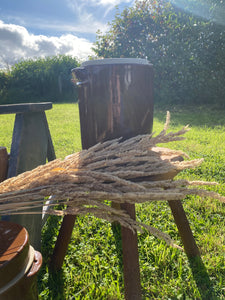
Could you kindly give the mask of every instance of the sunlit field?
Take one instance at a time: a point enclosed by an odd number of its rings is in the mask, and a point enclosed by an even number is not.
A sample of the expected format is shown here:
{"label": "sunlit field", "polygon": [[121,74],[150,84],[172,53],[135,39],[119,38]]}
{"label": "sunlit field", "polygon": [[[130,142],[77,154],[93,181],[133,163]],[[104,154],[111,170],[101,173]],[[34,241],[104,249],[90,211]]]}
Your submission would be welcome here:
{"label": "sunlit field", "polygon": [[[215,199],[204,199],[194,196],[189,196],[182,201],[196,241],[201,252],[202,264],[195,270],[183,251],[168,246],[165,242],[150,235],[146,232],[138,234],[138,241],[141,277],[143,299],[225,299],[225,206]],[[124,299],[124,291],[122,265],[118,237],[118,233],[112,230],[112,226],[108,222],[89,216],[77,218],[65,260],[61,272],[51,273],[48,268],[48,264],[57,236],[61,221],[60,217],[50,216],[43,229],[42,236],[42,246],[43,264],[38,277],[38,288],[40,299],[91,299]],[[224,110],[206,108],[156,107],[154,113],[154,122],[153,131],[159,133],[163,128],[167,109],[171,111],[171,124],[169,130],[176,131],[189,124],[191,130],[187,133],[184,141],[175,142],[164,146],[186,152],[192,158],[204,158],[202,165],[194,170],[187,170],[181,173],[178,177],[192,180],[217,181],[219,185],[206,188],[220,193],[225,197],[225,125]],[[81,146],[78,106],[77,104],[54,104],[52,110],[46,111],[49,126],[57,158],[63,158],[67,155],[80,150]],[[182,244],[168,204],[164,202],[136,205],[137,220],[153,226],[168,234],[182,247]],[[0,146],[6,146],[9,152],[14,120],[14,115],[0,115]]]}

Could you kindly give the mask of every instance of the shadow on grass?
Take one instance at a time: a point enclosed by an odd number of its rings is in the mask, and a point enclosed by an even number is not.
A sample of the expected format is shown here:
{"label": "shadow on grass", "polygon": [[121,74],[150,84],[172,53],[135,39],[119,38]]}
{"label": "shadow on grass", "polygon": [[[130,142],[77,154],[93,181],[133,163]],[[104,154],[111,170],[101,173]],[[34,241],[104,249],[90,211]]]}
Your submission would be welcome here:
{"label": "shadow on grass", "polygon": [[55,272],[49,271],[49,273],[47,285],[49,290],[48,293],[48,298],[46,299],[62,300],[66,300],[66,297],[64,291],[64,277],[63,270],[62,270]]}
{"label": "shadow on grass", "polygon": [[53,216],[49,216],[45,225],[42,231],[42,248],[41,252],[43,257],[43,263],[42,267],[38,276],[38,286],[39,294],[41,295],[41,299],[47,299],[62,300],[66,299],[64,292],[64,284],[65,280],[64,275],[62,270],[55,272],[49,270],[49,264],[50,260],[56,240],[60,226],[61,222],[59,217]]}
{"label": "shadow on grass", "polygon": [[119,266],[120,274],[123,274],[123,255],[122,244],[121,229],[121,225],[117,223],[112,223],[111,227],[112,229],[113,234],[115,243],[117,256],[119,260]]}
{"label": "shadow on grass", "polygon": [[[199,292],[202,300],[214,300],[218,299],[215,293],[212,282],[211,281],[207,272],[207,270],[200,256],[197,256],[192,258],[188,258],[189,263],[192,273],[195,282]],[[121,236],[121,226],[118,224],[112,224],[112,229],[115,240],[117,254],[119,258],[119,265],[121,274],[123,274],[123,260]]]}
{"label": "shadow on grass", "polygon": [[215,294],[214,290],[213,285],[210,279],[204,264],[200,256],[195,256],[197,257],[189,258],[188,257],[190,268],[191,268],[193,277],[195,281],[200,294],[202,300],[214,300],[218,299]]}

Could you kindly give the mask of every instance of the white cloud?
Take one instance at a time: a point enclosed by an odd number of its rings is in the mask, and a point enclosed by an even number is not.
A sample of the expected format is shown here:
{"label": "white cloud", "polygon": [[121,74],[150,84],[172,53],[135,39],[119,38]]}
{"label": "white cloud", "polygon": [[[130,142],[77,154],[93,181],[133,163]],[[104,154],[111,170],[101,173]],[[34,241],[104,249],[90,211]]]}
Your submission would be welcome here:
{"label": "white cloud", "polygon": [[132,1],[128,0],[91,0],[91,1],[96,3],[100,5],[111,5],[115,6],[120,4],[121,3],[129,3]]}
{"label": "white cloud", "polygon": [[[93,10],[101,10],[101,13],[100,18],[105,18],[111,10],[112,10],[118,5],[127,3],[132,4],[134,0],[78,0],[67,0],[67,5],[79,16],[80,20],[86,21],[87,20],[95,21],[94,19],[95,13],[93,13]],[[91,13],[89,12],[92,11]]]}
{"label": "white cloud", "polygon": [[[58,35],[57,32],[69,32],[83,34],[83,35],[88,34],[95,35],[99,28],[104,29],[101,31],[106,31],[107,27],[107,21],[103,20],[95,16],[94,13],[88,11],[88,10],[85,4],[75,2],[72,0],[67,0],[67,3],[70,14],[68,18],[60,18],[52,17],[52,15],[50,19],[31,14],[25,14],[18,16],[12,15],[2,16],[2,18],[0,13],[0,19],[4,20],[5,23],[17,24],[26,28],[30,28],[33,30],[47,31],[54,32]],[[1,7],[0,10],[1,13]]]}
{"label": "white cloud", "polygon": [[[108,28],[107,22],[112,18],[112,10],[116,5],[125,4],[131,5],[135,0],[64,0],[67,13],[66,18],[60,14],[52,14],[49,18],[39,14],[29,13],[29,10],[16,14],[12,11],[10,15],[6,14],[2,14],[2,19],[4,22],[0,20],[0,69],[7,64],[10,65],[23,58],[29,58],[49,56],[60,54],[66,54],[74,56],[81,60],[87,59],[89,55],[93,55],[91,48],[92,44],[88,39],[94,40],[98,29],[102,32],[106,32]],[[48,7],[48,0],[45,5]],[[36,31],[36,35],[31,33]],[[80,38],[81,35],[86,38]]]}
{"label": "white cloud", "polygon": [[73,32],[85,34],[96,34],[97,30],[101,28],[103,30],[101,31],[106,31],[107,27],[107,25],[100,22],[100,21],[92,19],[91,14],[90,16],[86,15],[86,20],[75,25],[75,24],[63,22],[55,21],[56,22],[51,21],[51,23],[50,23],[45,20],[41,20],[41,21],[37,19],[32,21],[32,26],[39,29],[55,31],[56,32]]}
{"label": "white cloud", "polygon": [[80,60],[84,60],[88,58],[88,56],[93,54],[91,49],[92,45],[89,41],[83,38],[79,38],[74,35],[70,34],[65,34],[58,37],[55,36],[49,37],[42,35],[36,35],[29,33],[25,27],[12,24],[6,24],[0,21],[0,67],[4,67],[7,63],[10,65],[21,59],[28,58],[40,57],[49,56],[60,54],[65,54],[70,55],[76,57]]}

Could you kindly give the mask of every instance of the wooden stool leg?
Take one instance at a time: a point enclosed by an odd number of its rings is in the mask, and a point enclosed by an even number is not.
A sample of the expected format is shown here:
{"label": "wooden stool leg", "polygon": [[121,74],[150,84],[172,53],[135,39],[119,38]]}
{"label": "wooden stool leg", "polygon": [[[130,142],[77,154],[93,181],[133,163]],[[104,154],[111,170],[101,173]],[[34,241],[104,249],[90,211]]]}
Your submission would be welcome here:
{"label": "wooden stool leg", "polygon": [[184,246],[185,251],[188,257],[189,258],[193,257],[200,256],[200,253],[194,238],[187,218],[181,201],[173,200],[175,201],[168,201],[170,207],[173,215],[180,235]]}
{"label": "wooden stool leg", "polygon": [[63,218],[63,220],[57,239],[53,252],[49,266],[51,270],[57,271],[61,269],[63,262],[71,237],[76,217],[75,215],[68,215]]}
{"label": "wooden stool leg", "polygon": [[[130,229],[123,227],[121,229],[122,241],[123,257],[125,295],[125,300],[141,300],[141,289],[140,274],[139,261],[138,248],[137,233],[133,233]],[[64,217],[51,259],[50,266],[51,269],[56,271],[61,269],[63,262],[70,240],[76,217],[76,216],[69,215]],[[122,204],[121,208],[127,211],[132,218],[135,219],[135,205],[126,204]]]}
{"label": "wooden stool leg", "polygon": [[[142,300],[141,293],[141,288],[140,273],[139,262],[138,245],[137,232],[133,233],[129,228],[121,227],[123,258],[124,277],[125,299],[128,300]],[[127,211],[128,214],[134,219],[136,218],[135,213],[135,205],[131,204],[121,204],[121,208]]]}

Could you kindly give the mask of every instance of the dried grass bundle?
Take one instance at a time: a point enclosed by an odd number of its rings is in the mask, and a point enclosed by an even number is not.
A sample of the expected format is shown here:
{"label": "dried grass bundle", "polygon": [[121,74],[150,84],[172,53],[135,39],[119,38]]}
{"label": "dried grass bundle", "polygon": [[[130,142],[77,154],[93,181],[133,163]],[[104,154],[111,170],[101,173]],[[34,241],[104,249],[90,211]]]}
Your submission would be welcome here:
{"label": "dried grass bundle", "polygon": [[0,184],[0,214],[11,214],[30,213],[25,210],[32,208],[37,208],[44,205],[43,199],[51,196],[51,204],[53,208],[56,204],[65,204],[66,208],[62,210],[51,208],[48,213],[62,216],[68,214],[84,215],[90,213],[99,218],[105,219],[111,222],[118,222],[122,225],[131,228],[141,230],[142,226],[158,237],[165,239],[167,243],[174,246],[173,242],[167,235],[152,227],[136,222],[124,211],[110,207],[108,201],[116,203],[140,203],[152,201],[182,200],[187,195],[192,194],[216,198],[225,202],[225,198],[214,192],[188,187],[198,185],[215,185],[215,182],[190,182],[186,180],[172,180],[176,175],[184,169],[198,167],[204,159],[188,160],[182,160],[188,157],[185,153],[155,146],[160,143],[166,143],[184,139],[183,135],[189,130],[187,126],[175,133],[167,133],[169,114],[167,120],[163,131],[158,136],[148,135],[140,135],[125,141],[117,139],[98,144],[90,148],[71,155],[62,160],[58,159],[7,180]]}

